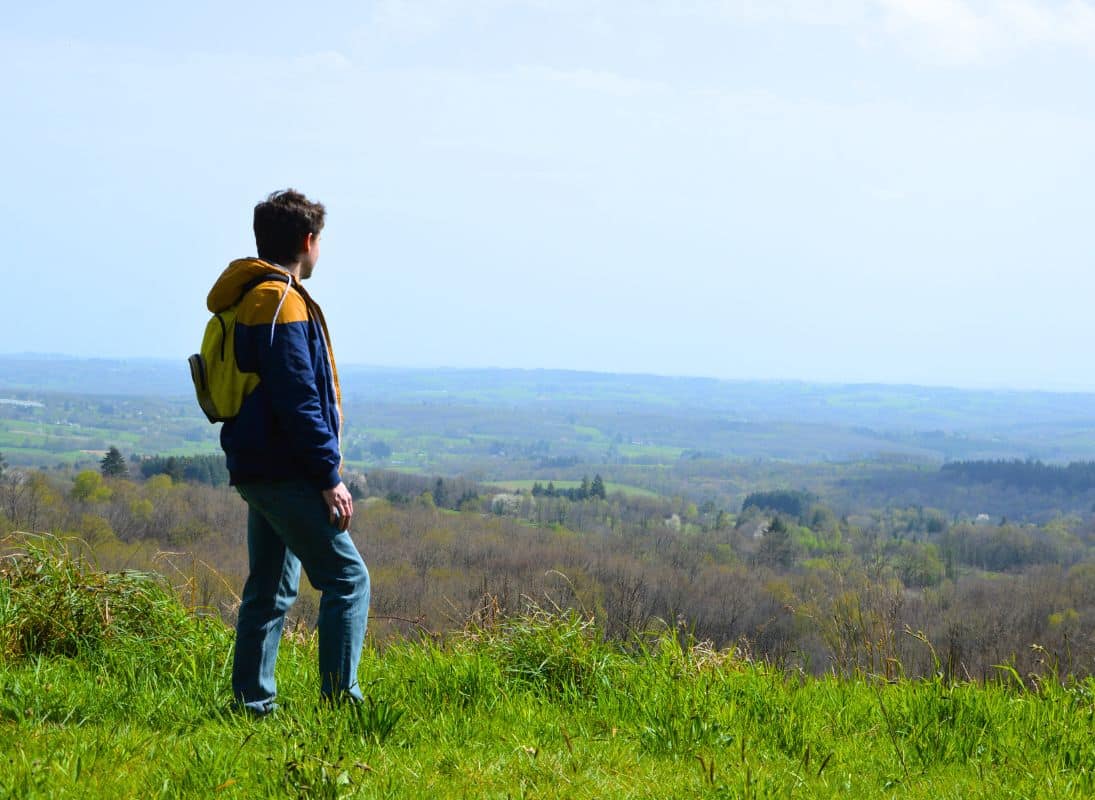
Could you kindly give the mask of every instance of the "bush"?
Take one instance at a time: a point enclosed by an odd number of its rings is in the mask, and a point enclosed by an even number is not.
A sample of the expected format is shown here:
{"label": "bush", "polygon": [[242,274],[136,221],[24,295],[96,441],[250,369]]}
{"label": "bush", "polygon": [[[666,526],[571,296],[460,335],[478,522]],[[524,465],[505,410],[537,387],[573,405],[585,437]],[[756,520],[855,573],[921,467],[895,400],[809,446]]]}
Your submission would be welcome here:
{"label": "bush", "polygon": [[0,562],[0,657],[15,658],[41,654],[71,656],[102,651],[110,644],[138,643],[143,654],[154,655],[189,647],[202,625],[182,607],[172,589],[157,576],[133,571],[110,573],[94,570],[85,560],[71,553],[59,538],[16,534],[4,543],[8,552]]}
{"label": "bush", "polygon": [[530,604],[524,613],[496,618],[483,625],[470,625],[466,636],[495,660],[504,676],[550,696],[587,697],[599,687],[607,687],[615,654],[592,619],[571,611],[550,612]]}

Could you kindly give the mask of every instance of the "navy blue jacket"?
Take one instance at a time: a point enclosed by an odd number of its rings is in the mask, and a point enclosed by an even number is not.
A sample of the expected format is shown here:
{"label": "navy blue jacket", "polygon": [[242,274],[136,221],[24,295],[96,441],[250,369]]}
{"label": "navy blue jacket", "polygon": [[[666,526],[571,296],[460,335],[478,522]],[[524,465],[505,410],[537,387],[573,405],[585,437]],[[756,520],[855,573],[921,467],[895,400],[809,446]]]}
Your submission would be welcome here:
{"label": "navy blue jacket", "polygon": [[238,417],[222,424],[221,439],[232,484],[305,478],[319,489],[329,489],[340,483],[341,396],[330,341],[321,310],[290,272],[258,259],[242,259],[231,262],[209,293],[207,305],[214,314],[239,303],[234,334],[236,360],[241,371],[257,373],[260,383],[245,399]]}

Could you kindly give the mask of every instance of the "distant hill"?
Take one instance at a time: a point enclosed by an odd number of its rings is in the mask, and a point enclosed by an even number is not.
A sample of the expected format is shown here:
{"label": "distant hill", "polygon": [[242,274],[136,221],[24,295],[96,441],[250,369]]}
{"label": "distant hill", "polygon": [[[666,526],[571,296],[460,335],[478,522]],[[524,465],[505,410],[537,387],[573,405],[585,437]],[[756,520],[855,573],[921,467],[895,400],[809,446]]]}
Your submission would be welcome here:
{"label": "distant hill", "polygon": [[[358,468],[381,465],[416,471],[487,476],[494,480],[579,479],[595,465],[672,466],[690,486],[703,474],[719,482],[727,476],[724,460],[809,463],[867,461],[911,463],[932,467],[953,460],[1039,459],[1051,464],[1095,459],[1095,394],[969,390],[918,386],[818,384],[529,369],[415,369],[341,365],[347,425],[342,440],[348,464]],[[181,455],[218,452],[217,428],[206,423],[192,396],[186,362],[160,359],[118,360],[24,355],[0,357],[0,451],[14,464],[81,463],[112,443],[143,454]],[[661,492],[670,490],[648,477],[639,485]],[[636,476],[610,478],[634,484]]]}
{"label": "distant hill", "polygon": [[[391,368],[339,365],[346,398],[360,402],[415,403],[532,408],[557,411],[655,412],[684,417],[719,417],[725,424],[784,422],[862,427],[877,431],[919,431],[927,435],[996,429],[1031,430],[1046,426],[1082,429],[1095,427],[1095,394],[966,389],[878,384],[823,384],[783,381],[735,381],[703,378],[530,369]],[[87,394],[179,397],[190,394],[189,375],[184,359],[82,359],[28,354],[0,356],[0,393],[46,391]]]}
{"label": "distant hill", "polygon": [[62,355],[21,354],[17,355],[0,355],[0,391],[43,391],[85,394],[144,396],[179,396],[191,391],[188,367],[184,359],[174,361],[163,359],[80,359]]}

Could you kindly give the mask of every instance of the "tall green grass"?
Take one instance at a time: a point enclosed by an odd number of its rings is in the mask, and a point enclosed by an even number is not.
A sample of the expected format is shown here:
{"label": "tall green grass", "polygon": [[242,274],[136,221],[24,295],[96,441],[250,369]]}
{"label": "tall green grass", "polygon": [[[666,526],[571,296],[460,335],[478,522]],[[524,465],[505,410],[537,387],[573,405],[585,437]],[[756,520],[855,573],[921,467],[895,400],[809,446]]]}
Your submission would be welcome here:
{"label": "tall green grass", "polygon": [[852,681],[787,673],[696,642],[677,629],[622,644],[607,642],[591,620],[531,606],[515,617],[489,613],[446,637],[366,647],[359,676],[369,701],[361,707],[330,707],[319,702],[315,639],[296,633],[284,640],[279,665],[279,713],[260,721],[234,712],[227,700],[232,634],[219,620],[196,616],[155,576],[103,575],[47,540],[22,541],[0,571],[0,797],[328,797],[749,798],[772,797],[1095,797],[1095,681],[1061,682],[1001,672],[1001,681],[981,685],[947,680],[895,681],[867,676]]}
{"label": "tall green grass", "polygon": [[136,571],[110,573],[98,571],[54,537],[22,535],[0,563],[0,654],[9,659],[27,655],[89,656],[94,653],[132,649],[149,657],[161,657],[194,647],[197,639],[214,635],[217,627],[198,620],[184,609],[174,591],[158,576]]}

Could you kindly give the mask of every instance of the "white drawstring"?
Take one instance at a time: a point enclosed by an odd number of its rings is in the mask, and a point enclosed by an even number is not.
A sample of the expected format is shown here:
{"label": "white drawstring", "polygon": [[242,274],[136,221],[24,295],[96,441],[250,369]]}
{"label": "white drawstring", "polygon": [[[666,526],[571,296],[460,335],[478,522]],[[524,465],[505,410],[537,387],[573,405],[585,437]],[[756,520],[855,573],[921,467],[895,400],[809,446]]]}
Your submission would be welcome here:
{"label": "white drawstring", "polygon": [[269,344],[272,348],[275,334],[275,328],[280,311],[291,288],[292,277],[287,275],[287,281],[286,290],[281,297],[277,306],[271,325],[270,340]]}

